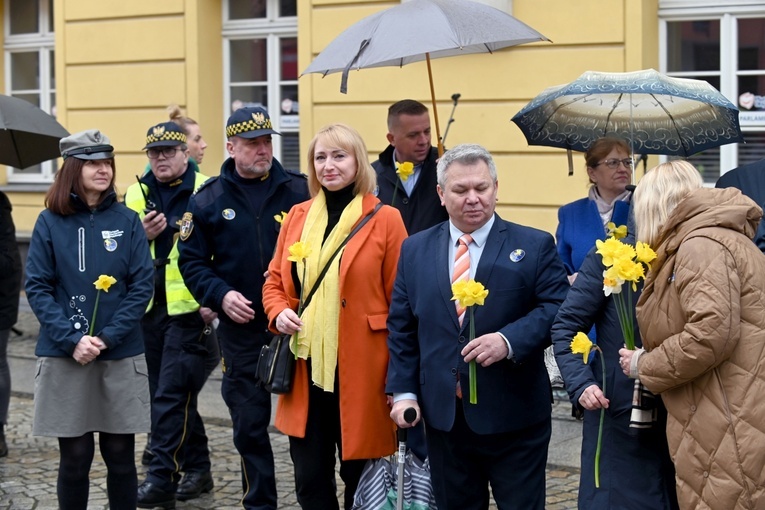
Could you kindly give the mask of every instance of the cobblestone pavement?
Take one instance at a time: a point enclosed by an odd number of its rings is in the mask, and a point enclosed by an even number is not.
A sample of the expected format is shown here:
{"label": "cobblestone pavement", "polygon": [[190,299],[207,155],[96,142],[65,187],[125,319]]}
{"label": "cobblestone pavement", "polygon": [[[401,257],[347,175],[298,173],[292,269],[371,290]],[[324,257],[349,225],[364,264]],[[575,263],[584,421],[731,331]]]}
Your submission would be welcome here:
{"label": "cobblestone pavement", "polygon": [[[6,434],[9,445],[9,456],[0,459],[0,509],[17,510],[57,510],[56,489],[56,478],[58,466],[58,446],[55,438],[34,437],[31,432],[33,403],[28,394],[13,393]],[[239,458],[233,446],[230,424],[227,420],[204,418],[208,435],[215,488],[213,492],[191,501],[177,503],[177,509],[240,509],[241,483]],[[547,466],[547,510],[566,510],[576,508],[576,498],[580,471],[575,468]],[[299,509],[295,497],[292,466],[289,454],[287,437],[272,429],[271,442],[274,451],[280,509]],[[91,471],[90,510],[108,508],[105,483],[106,473],[105,467],[96,447],[96,456]],[[145,434],[136,437],[136,461],[139,467],[139,483],[144,477],[145,469],[140,464],[140,455],[146,440]],[[19,349],[32,350],[13,340],[8,352],[19,356]],[[342,484],[338,475],[339,497],[342,502]],[[24,330],[28,335],[33,326],[25,325]]]}

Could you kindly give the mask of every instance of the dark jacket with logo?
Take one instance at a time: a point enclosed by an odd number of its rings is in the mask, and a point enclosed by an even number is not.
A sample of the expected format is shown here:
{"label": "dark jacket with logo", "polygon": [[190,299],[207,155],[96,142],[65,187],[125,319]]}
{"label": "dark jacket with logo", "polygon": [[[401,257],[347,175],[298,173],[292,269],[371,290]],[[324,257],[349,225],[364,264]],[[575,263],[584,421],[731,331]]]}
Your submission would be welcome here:
{"label": "dark jacket with logo", "polygon": [[21,278],[21,261],[15,235],[15,229],[11,213],[12,208],[9,200],[5,194],[0,191],[0,330],[10,329],[15,323],[17,319]]}
{"label": "dark jacket with logo", "polygon": [[437,192],[436,163],[438,152],[436,148],[432,148],[422,167],[418,180],[413,189],[412,195],[408,197],[399,181],[396,202],[392,205],[394,190],[399,179],[397,175],[394,160],[394,147],[390,145],[379,155],[379,159],[371,164],[377,173],[378,189],[377,197],[385,204],[394,206],[399,210],[409,235],[419,232],[447,220],[448,216],[446,209],[442,206]]}
{"label": "dark jacket with logo", "polygon": [[[253,209],[247,197],[233,179],[235,168],[234,160],[229,158],[224,163],[219,177],[212,177],[190,198],[187,216],[191,219],[182,228],[179,246],[179,266],[186,285],[200,304],[218,312],[224,330],[231,328],[263,335],[261,342],[265,340],[268,321],[262,308],[262,290],[265,274],[274,251],[280,225],[273,217],[284,211],[288,212],[293,205],[309,199],[306,176],[298,172],[285,170],[275,158],[268,178],[271,182],[265,198],[257,211]],[[252,301],[255,319],[243,325],[235,323],[222,310],[222,299],[230,290],[236,290]],[[254,354],[254,346],[238,346],[243,348],[241,354]],[[229,356],[232,346],[228,342]]]}
{"label": "dark jacket with logo", "polygon": [[138,324],[153,293],[153,267],[146,236],[137,214],[116,200],[115,194],[111,194],[93,211],[77,195],[72,195],[76,210],[74,214],[63,216],[46,209],[38,217],[32,236],[26,266],[26,292],[29,303],[41,325],[35,355],[47,357],[70,357],[81,337],[88,333],[98,293],[93,283],[102,275],[112,276],[117,280],[108,291],[100,291],[94,331],[108,346],[99,356],[98,360],[110,360],[127,358],[144,352],[143,338]]}

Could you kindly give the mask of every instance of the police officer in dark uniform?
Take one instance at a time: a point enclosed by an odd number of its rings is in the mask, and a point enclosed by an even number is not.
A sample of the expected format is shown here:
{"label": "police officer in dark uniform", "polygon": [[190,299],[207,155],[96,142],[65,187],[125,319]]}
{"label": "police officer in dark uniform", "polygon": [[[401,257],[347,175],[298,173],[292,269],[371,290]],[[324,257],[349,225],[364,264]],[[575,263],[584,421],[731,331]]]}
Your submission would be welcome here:
{"label": "police officer in dark uniform", "polygon": [[277,499],[273,455],[267,430],[271,414],[271,395],[257,385],[255,375],[260,348],[269,341],[268,322],[262,306],[262,289],[267,268],[275,248],[280,223],[274,218],[309,197],[306,177],[302,173],[285,170],[273,156],[272,135],[276,134],[267,111],[260,107],[247,107],[235,111],[228,120],[226,128],[228,159],[223,163],[219,177],[208,180],[190,200],[188,211],[182,219],[180,238],[180,268],[187,286],[200,303],[219,313],[219,334],[223,375],[222,394],[232,417],[234,443],[242,459],[243,507],[247,509],[276,509]]}
{"label": "police officer in dark uniform", "polygon": [[185,285],[178,268],[178,239],[181,219],[187,208],[189,196],[208,178],[196,171],[195,164],[190,163],[185,133],[175,122],[166,122],[149,127],[145,148],[152,170],[127,189],[125,204],[139,214],[150,245],[155,268],[154,297],[142,323],[152,401],[151,449],[153,453],[145,482],[138,487],[138,508],[174,508],[180,475],[180,467],[184,465],[190,433],[200,427],[202,431],[201,443],[202,460],[189,475],[195,486],[195,494],[182,493],[177,499],[189,499],[212,489],[209,454],[203,427],[196,408],[198,394],[204,383],[207,352],[205,335],[215,315],[210,309],[201,308]]}

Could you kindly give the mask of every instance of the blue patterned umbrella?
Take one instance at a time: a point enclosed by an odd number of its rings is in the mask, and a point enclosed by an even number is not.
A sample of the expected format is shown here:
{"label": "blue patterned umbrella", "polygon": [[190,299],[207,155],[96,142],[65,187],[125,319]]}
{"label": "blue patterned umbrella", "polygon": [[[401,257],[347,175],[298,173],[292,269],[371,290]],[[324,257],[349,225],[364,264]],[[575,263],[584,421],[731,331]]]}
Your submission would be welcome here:
{"label": "blue patterned umbrella", "polygon": [[660,154],[687,157],[710,148],[743,141],[737,107],[706,81],[669,77],[651,69],[641,71],[624,73],[586,72],[569,84],[550,87],[537,96],[512,118],[524,134],[529,144],[556,147],[585,152],[593,141],[604,136],[617,136],[632,143],[633,154]]}

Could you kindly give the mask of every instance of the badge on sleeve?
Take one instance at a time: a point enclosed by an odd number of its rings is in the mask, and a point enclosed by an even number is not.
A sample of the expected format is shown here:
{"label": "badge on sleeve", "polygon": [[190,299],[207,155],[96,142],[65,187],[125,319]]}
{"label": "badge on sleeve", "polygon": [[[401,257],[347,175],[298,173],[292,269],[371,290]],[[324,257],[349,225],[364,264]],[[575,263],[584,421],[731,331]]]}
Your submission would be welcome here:
{"label": "badge on sleeve", "polygon": [[232,220],[235,218],[236,214],[234,210],[233,209],[227,208],[222,211],[222,215],[224,219],[228,220]]}
{"label": "badge on sleeve", "polygon": [[193,230],[193,217],[191,212],[185,212],[182,217],[180,221],[180,239],[183,241],[187,240],[190,236]]}
{"label": "badge on sleeve", "polygon": [[525,251],[521,249],[515,249],[517,250],[512,251],[509,257],[512,262],[518,262],[522,260],[525,256]]}

